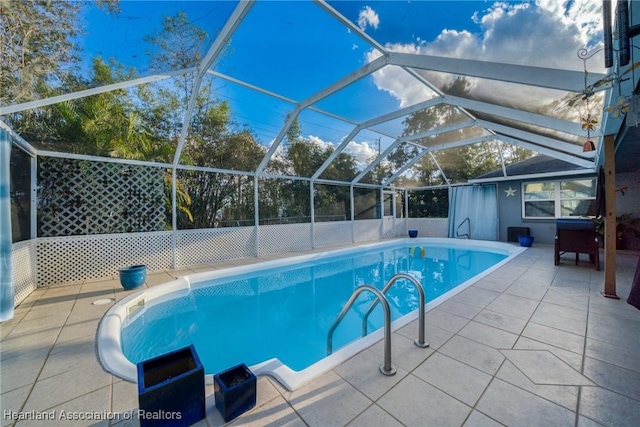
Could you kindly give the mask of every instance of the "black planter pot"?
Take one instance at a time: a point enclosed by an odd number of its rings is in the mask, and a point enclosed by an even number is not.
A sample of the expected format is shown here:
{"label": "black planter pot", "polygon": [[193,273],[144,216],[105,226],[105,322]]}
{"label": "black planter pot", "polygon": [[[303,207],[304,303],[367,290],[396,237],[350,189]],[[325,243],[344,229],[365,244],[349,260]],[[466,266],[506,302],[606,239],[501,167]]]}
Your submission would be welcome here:
{"label": "black planter pot", "polygon": [[205,418],[206,414],[205,403],[205,391],[204,370],[193,345],[137,364],[139,404],[139,410],[138,415],[141,427],[152,426],[189,426]]}
{"label": "black planter pot", "polygon": [[257,384],[256,377],[245,364],[240,364],[220,373],[214,375],[214,385],[215,405],[220,412],[226,423],[254,407],[256,403],[256,394]]}

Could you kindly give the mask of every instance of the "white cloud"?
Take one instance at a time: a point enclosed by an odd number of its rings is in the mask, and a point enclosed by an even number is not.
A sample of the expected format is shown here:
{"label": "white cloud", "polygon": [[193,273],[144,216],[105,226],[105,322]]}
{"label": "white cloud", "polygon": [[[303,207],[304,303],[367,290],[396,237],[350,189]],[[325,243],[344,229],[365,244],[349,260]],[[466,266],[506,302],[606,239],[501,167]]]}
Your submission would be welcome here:
{"label": "white cloud", "polygon": [[[577,0],[571,1],[539,0],[534,3],[496,2],[487,9],[478,12],[471,18],[479,27],[479,32],[451,29],[446,29],[430,42],[423,39],[409,43],[388,43],[385,47],[390,51],[529,65],[541,67],[583,70],[583,61],[577,57],[577,51],[587,45],[592,45],[601,28],[601,0]],[[401,106],[411,105],[429,96],[423,85],[398,67],[385,67],[382,71],[374,74],[374,81],[379,88],[388,92],[398,99]],[[471,90],[476,97],[491,100],[497,96],[513,100],[514,105],[518,105],[520,99],[542,106],[549,102],[549,94],[538,89],[511,85],[508,95],[504,93],[504,82],[499,85],[486,80],[480,85],[471,78]],[[439,88],[452,80],[452,76],[441,73],[425,73],[426,77]],[[603,72],[603,60],[596,56],[587,63],[590,71]],[[371,51],[366,57],[369,62],[379,55]],[[498,91],[499,86],[503,87],[501,95]],[[553,97],[560,97],[560,93],[555,93]]]}
{"label": "white cloud", "polygon": [[361,168],[369,164],[372,157],[377,155],[377,149],[371,145],[367,142],[360,143],[353,141],[351,141],[344,150],[344,152],[354,157],[357,166]]}
{"label": "white cloud", "polygon": [[319,137],[311,135],[309,135],[307,139],[310,143],[314,144],[324,150],[325,150],[330,147],[334,148],[334,144],[331,143],[323,140]]}
{"label": "white cloud", "polygon": [[[374,143],[365,142],[359,143],[352,140],[343,151],[344,153],[352,155],[358,168],[363,168],[369,164],[372,157],[377,156],[377,145]],[[335,144],[324,140],[317,136],[309,135],[305,140],[312,144],[316,145],[322,149],[326,149],[330,147],[335,148]],[[274,152],[273,158],[282,161],[286,158],[286,149],[281,143]],[[269,145],[273,144],[273,139]],[[292,174],[293,170],[288,172]]]}
{"label": "white cloud", "polygon": [[378,14],[369,6],[365,6],[365,8],[360,11],[357,22],[359,27],[362,31],[365,31],[367,26],[374,28],[372,29],[377,29],[379,25],[380,21]]}
{"label": "white cloud", "polygon": [[[375,143],[363,142],[359,143],[352,140],[343,151],[345,153],[353,156],[358,167],[363,167],[369,164],[372,157],[377,156],[377,146]],[[335,148],[335,144],[324,140],[317,136],[309,135],[306,139],[309,143],[314,144],[325,150],[328,148]]]}

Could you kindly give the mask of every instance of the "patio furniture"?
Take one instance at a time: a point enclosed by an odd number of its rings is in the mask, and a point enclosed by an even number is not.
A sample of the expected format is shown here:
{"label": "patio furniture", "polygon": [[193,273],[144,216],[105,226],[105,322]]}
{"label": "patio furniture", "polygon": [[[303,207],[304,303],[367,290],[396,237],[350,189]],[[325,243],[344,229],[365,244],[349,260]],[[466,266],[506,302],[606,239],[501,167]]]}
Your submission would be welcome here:
{"label": "patio furniture", "polygon": [[555,265],[559,265],[560,261],[560,254],[568,252],[576,252],[576,266],[578,263],[580,253],[588,254],[590,258],[595,264],[595,270],[600,271],[599,258],[599,247],[595,223],[587,219],[579,219],[556,219],[556,225],[555,248]]}

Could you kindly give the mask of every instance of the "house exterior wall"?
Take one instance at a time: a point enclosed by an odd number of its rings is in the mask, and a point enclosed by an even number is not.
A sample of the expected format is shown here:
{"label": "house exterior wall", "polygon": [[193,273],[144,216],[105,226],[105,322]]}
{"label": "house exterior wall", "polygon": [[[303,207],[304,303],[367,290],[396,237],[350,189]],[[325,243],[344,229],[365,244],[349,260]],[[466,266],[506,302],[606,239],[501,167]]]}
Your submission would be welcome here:
{"label": "house exterior wall", "polygon": [[[522,199],[521,188],[522,180],[514,181],[498,182],[498,189],[499,234],[499,241],[507,241],[507,233],[509,227],[529,227],[530,231],[530,235],[534,237],[534,243],[553,243],[555,232],[555,220],[524,220],[522,217]],[[515,190],[515,196],[508,196],[506,191],[510,189]]]}
{"label": "house exterior wall", "polygon": [[[522,219],[522,194],[521,190],[523,182],[540,181],[545,179],[526,180],[503,181],[498,183],[499,225],[499,240],[507,242],[507,227],[530,227],[530,235],[535,237],[535,242],[545,244],[553,244],[555,235],[555,219],[543,220]],[[624,190],[624,196],[620,190],[616,195],[616,207],[618,216],[626,213],[630,213],[640,218],[640,173],[624,173],[616,175],[616,188]],[[573,176],[548,178],[553,180],[570,179],[576,179],[594,176],[590,175],[581,176],[571,175]],[[515,190],[515,196],[507,196],[506,191],[510,188]]]}
{"label": "house exterior wall", "polygon": [[[534,243],[549,244],[553,244],[555,235],[555,219],[523,219],[522,204],[522,183],[534,181],[537,182],[547,180],[561,180],[566,178],[558,175],[557,177],[542,178],[523,180],[514,180],[498,182],[498,201],[499,223],[499,240],[506,242],[507,238],[508,227],[528,227],[530,230],[530,235],[534,237]],[[593,178],[595,175],[572,175],[566,177],[568,179]],[[515,190],[514,196],[508,196],[507,191],[510,189]]]}

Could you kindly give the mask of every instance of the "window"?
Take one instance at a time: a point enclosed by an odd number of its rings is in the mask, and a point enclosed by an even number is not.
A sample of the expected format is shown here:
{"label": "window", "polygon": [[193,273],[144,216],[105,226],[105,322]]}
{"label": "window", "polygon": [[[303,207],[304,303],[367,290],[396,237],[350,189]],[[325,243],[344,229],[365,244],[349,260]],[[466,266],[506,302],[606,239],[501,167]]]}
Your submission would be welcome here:
{"label": "window", "polygon": [[543,182],[528,182],[522,184],[523,206],[523,218],[532,219],[539,219],[593,215],[594,211],[596,187],[596,179],[581,179],[579,180],[547,181]]}

